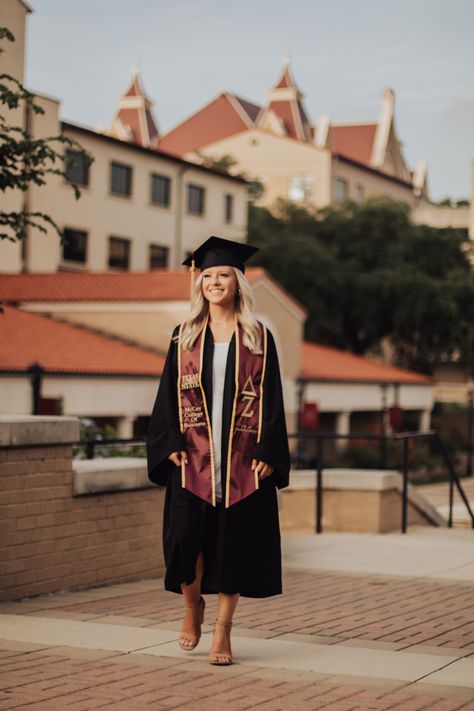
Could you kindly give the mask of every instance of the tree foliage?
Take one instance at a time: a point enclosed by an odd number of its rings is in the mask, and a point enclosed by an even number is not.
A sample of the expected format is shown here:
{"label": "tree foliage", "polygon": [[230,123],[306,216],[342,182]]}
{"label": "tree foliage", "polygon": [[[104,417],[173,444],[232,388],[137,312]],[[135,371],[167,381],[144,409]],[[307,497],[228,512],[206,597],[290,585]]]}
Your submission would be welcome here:
{"label": "tree foliage", "polygon": [[195,151],[200,160],[202,165],[206,167],[212,168],[226,172],[235,167],[238,162],[233,156],[229,154],[225,154],[218,157],[210,155],[205,154],[200,151]]}
{"label": "tree foliage", "polygon": [[[26,192],[31,184],[42,186],[46,184],[48,174],[53,174],[65,177],[64,161],[66,156],[60,148],[61,144],[72,148],[83,157],[88,165],[92,162],[92,158],[77,141],[61,134],[38,139],[34,139],[26,128],[10,125],[2,111],[0,115],[0,191],[4,194],[12,190]],[[62,232],[52,217],[46,213],[23,209],[19,211],[0,210],[0,238],[15,241],[25,239],[29,227],[35,228],[46,234],[48,223],[62,238]],[[37,114],[44,114],[43,108],[34,102],[34,95],[26,89],[20,81],[11,75],[3,73],[0,76],[0,105],[3,109],[12,110],[22,106]],[[14,41],[14,35],[6,28],[0,27],[0,40]],[[69,182],[77,200],[80,196],[80,190],[76,184]]]}
{"label": "tree foliage", "polygon": [[262,181],[257,178],[249,176],[242,172],[237,172],[238,161],[232,154],[224,154],[220,156],[214,156],[205,154],[200,151],[195,151],[202,165],[225,172],[231,172],[234,168],[234,174],[244,178],[247,182],[247,190],[248,200],[255,201],[262,197],[265,189]]}
{"label": "tree foliage", "polygon": [[360,354],[380,352],[383,343],[391,343],[397,364],[430,374],[438,364],[456,359],[471,374],[474,370],[474,277],[469,254],[469,244],[463,230],[439,229],[411,223],[408,205],[378,197],[359,204],[347,203],[312,212],[290,202],[280,201],[272,211],[250,205],[249,242],[261,248],[252,262],[266,268],[308,311],[306,338]]}

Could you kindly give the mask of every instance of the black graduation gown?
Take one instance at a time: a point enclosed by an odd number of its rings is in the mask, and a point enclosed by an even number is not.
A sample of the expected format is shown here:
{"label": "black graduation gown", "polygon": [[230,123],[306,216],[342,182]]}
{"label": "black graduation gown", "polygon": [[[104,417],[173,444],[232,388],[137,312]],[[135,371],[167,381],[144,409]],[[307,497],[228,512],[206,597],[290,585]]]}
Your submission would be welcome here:
{"label": "black graduation gown", "polygon": [[[146,436],[148,476],[153,483],[166,487],[163,528],[163,544],[166,569],[165,589],[181,594],[181,583],[191,584],[195,578],[196,559],[201,550],[204,558],[203,593],[238,593],[247,597],[265,597],[281,593],[281,550],[276,487],[283,488],[289,484],[290,460],[278,358],[272,333],[268,331],[267,359],[264,383],[261,439],[256,448],[255,458],[271,465],[274,470],[270,476],[260,480],[260,488],[248,497],[226,509],[224,505],[227,453],[235,385],[235,334],[229,344],[224,387],[221,461],[223,500],[214,507],[182,487],[180,469],[167,458],[170,453],[186,449],[184,438],[179,428],[177,393],[177,342],[171,340]],[[202,379],[208,410],[212,413],[212,362],[214,342],[211,330],[208,325],[205,336]],[[179,331],[177,326],[172,337]]]}

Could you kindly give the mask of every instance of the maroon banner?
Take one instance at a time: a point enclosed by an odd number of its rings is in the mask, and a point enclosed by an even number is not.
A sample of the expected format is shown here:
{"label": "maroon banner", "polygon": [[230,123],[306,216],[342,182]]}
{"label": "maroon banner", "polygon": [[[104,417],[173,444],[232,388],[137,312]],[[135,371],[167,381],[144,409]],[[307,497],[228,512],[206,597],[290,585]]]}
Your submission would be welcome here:
{"label": "maroon banner", "polygon": [[319,425],[319,411],[317,403],[313,402],[303,402],[301,410],[301,429],[313,431],[318,429]]}

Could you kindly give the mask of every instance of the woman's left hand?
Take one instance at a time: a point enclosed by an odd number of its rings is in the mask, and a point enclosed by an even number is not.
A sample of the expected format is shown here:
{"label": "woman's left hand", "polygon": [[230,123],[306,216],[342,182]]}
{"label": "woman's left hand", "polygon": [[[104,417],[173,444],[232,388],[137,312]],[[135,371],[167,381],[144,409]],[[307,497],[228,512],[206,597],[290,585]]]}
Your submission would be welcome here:
{"label": "woman's left hand", "polygon": [[258,461],[254,459],[252,461],[252,470],[256,471],[258,475],[259,479],[265,478],[273,472],[273,468],[269,465],[262,461]]}

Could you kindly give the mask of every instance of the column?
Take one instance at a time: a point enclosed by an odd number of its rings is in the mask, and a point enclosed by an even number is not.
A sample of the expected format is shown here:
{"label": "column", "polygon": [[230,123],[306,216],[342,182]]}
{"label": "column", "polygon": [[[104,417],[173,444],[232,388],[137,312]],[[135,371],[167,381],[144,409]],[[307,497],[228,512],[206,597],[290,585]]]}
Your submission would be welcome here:
{"label": "column", "polygon": [[133,438],[133,428],[135,417],[133,416],[126,416],[118,419],[117,426],[117,434],[118,438],[129,439]]}
{"label": "column", "polygon": [[431,409],[424,409],[419,413],[419,417],[418,426],[420,432],[428,432],[431,428]]}
{"label": "column", "polygon": [[[350,433],[350,418],[351,412],[347,410],[344,410],[336,414],[336,434],[341,435],[346,435]],[[345,448],[348,444],[348,439],[336,439],[336,448],[340,450]]]}

